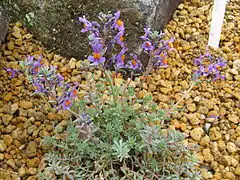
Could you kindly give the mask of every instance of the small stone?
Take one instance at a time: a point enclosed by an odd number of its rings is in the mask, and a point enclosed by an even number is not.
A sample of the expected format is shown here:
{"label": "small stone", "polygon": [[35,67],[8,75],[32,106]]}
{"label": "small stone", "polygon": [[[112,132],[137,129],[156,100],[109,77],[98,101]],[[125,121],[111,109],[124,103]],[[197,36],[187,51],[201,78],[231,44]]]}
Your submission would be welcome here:
{"label": "small stone", "polygon": [[152,84],[150,84],[148,88],[149,91],[152,92],[156,91],[156,85]]}
{"label": "small stone", "polygon": [[236,168],[234,173],[239,176],[240,176],[240,166]]}
{"label": "small stone", "polygon": [[75,69],[77,60],[75,58],[71,58],[68,64],[70,68],[71,69]]}
{"label": "small stone", "polygon": [[20,101],[19,106],[25,109],[28,109],[33,107],[33,103],[28,101],[22,100],[24,101]]}
{"label": "small stone", "polygon": [[233,62],[233,69],[235,69],[239,71],[240,69],[240,60],[236,60],[234,61]]}
{"label": "small stone", "polygon": [[162,102],[169,102],[169,100],[168,96],[164,95],[159,93],[158,96],[158,100]]}
{"label": "small stone", "polygon": [[28,169],[27,170],[27,174],[34,175],[37,173],[37,169],[35,168],[30,168]]}
{"label": "small stone", "polygon": [[192,125],[196,125],[200,123],[200,121],[197,117],[195,113],[194,114],[193,113],[189,114],[186,114],[187,120],[188,118],[191,124]]}
{"label": "small stone", "polygon": [[236,124],[238,124],[240,119],[239,120],[239,116],[234,115],[230,115],[229,117],[228,115],[228,119],[231,123],[232,122]]}
{"label": "small stone", "polygon": [[4,143],[8,146],[12,144],[13,140],[12,136],[8,135],[4,135],[3,138]]}
{"label": "small stone", "polygon": [[58,55],[54,55],[53,59],[55,60],[53,61],[60,61],[62,58],[62,56]]}
{"label": "small stone", "polygon": [[160,91],[161,92],[165,94],[167,94],[172,91],[172,88],[165,88],[163,87],[159,89]]}
{"label": "small stone", "polygon": [[16,31],[11,34],[16,38],[19,39],[23,38],[22,37],[22,36],[20,32],[21,31]]}
{"label": "small stone", "polygon": [[32,157],[36,156],[37,154],[37,145],[35,141],[32,141],[28,143],[26,150],[26,155],[31,158]]}
{"label": "small stone", "polygon": [[219,160],[218,158],[219,163],[225,166],[230,166],[231,164],[231,156],[225,155],[220,157],[219,156]]}
{"label": "small stone", "polygon": [[201,106],[199,107],[197,112],[201,114],[207,115],[209,111],[209,109],[207,107]]}
{"label": "small stone", "polygon": [[37,167],[40,161],[39,158],[35,157],[36,158],[28,159],[27,162],[27,167],[29,168],[33,167]]}
{"label": "small stone", "polygon": [[240,138],[239,138],[234,142],[237,147],[240,148]]}
{"label": "small stone", "polygon": [[225,176],[224,177],[229,180],[236,180],[236,175],[235,177],[234,173],[230,172],[226,172],[225,174],[224,172]]}
{"label": "small stone", "polygon": [[193,103],[191,104],[187,104],[187,109],[191,112],[195,112],[196,110],[197,109],[195,104]]}
{"label": "small stone", "polygon": [[33,35],[28,33],[29,34],[24,35],[23,38],[26,39],[30,39],[34,36]]}
{"label": "small stone", "polygon": [[4,154],[2,153],[0,153],[0,160],[1,162],[4,158]]}
{"label": "small stone", "polygon": [[205,136],[201,139],[200,144],[200,145],[208,147],[210,142],[210,137],[209,136]]}
{"label": "small stone", "polygon": [[211,127],[212,126],[211,123],[205,123],[203,129],[204,127],[204,131],[207,133],[209,133],[209,130]]}
{"label": "small stone", "polygon": [[8,92],[3,98],[4,100],[8,102],[9,101],[12,99],[13,95],[13,93],[12,92]]}
{"label": "small stone", "polygon": [[204,158],[205,163],[206,162],[212,162],[214,159],[213,155],[211,154],[211,150],[208,148],[205,149],[204,148],[202,153]]}
{"label": "small stone", "polygon": [[3,124],[7,126],[13,118],[13,115],[9,114],[5,114],[2,118]]}
{"label": "small stone", "polygon": [[229,47],[225,46],[223,48],[222,46],[222,51],[226,53],[230,53],[231,51],[231,49]]}
{"label": "small stone", "polygon": [[12,168],[14,169],[16,166],[16,165],[13,159],[9,159],[7,162],[7,166],[8,165]]}
{"label": "small stone", "polygon": [[191,45],[189,43],[185,43],[183,46],[183,51],[189,51],[187,50],[191,49]]}
{"label": "small stone", "polygon": [[24,167],[20,167],[18,170],[19,176],[22,177],[26,175],[26,169]]}
{"label": "small stone", "polygon": [[205,179],[212,179],[213,177],[212,173],[208,171],[206,170],[208,169],[202,169],[201,172],[202,177]]}
{"label": "small stone", "polygon": [[237,70],[233,68],[234,69],[230,69],[228,72],[234,75],[238,75],[238,71]]}
{"label": "small stone", "polygon": [[14,41],[11,41],[7,43],[7,46],[9,50],[13,50],[14,48]]}
{"label": "small stone", "polygon": [[202,128],[198,127],[199,128],[194,128],[190,133],[190,135],[194,140],[199,141],[200,141],[201,138],[204,133],[204,130]]}
{"label": "small stone", "polygon": [[221,139],[222,137],[221,133],[217,131],[215,127],[214,127],[212,128],[211,128],[209,133],[211,141],[212,140],[213,141]]}
{"label": "small stone", "polygon": [[23,81],[21,80],[17,80],[15,83],[16,86],[18,86],[22,85]]}
{"label": "small stone", "polygon": [[228,142],[227,145],[227,149],[229,153],[233,153],[237,151],[236,145],[234,143],[230,142]]}
{"label": "small stone", "polygon": [[4,152],[7,148],[7,145],[5,144],[3,140],[0,140],[0,152]]}
{"label": "small stone", "polygon": [[220,151],[221,151],[226,149],[226,145],[224,141],[223,140],[219,140],[218,143],[218,147]]}

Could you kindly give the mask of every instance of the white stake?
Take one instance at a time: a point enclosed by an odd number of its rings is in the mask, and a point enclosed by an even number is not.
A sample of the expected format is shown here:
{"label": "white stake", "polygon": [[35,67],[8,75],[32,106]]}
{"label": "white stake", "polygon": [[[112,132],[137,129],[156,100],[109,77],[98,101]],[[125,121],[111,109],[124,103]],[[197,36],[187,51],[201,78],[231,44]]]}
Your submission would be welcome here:
{"label": "white stake", "polygon": [[208,46],[210,46],[216,49],[219,47],[220,38],[221,32],[222,27],[224,18],[225,10],[227,2],[227,0],[214,0],[213,12],[212,13],[212,18],[210,30],[209,37]]}

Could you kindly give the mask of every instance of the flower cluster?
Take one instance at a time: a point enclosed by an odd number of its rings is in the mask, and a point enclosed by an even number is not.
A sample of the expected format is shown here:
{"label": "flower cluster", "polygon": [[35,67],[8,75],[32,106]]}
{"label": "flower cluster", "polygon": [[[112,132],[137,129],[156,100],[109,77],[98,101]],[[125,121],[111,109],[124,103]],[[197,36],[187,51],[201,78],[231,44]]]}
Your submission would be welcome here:
{"label": "flower cluster", "polygon": [[[101,25],[95,21],[91,22],[85,19],[85,17],[79,19],[80,22],[84,24],[84,29],[81,30],[81,32],[90,32],[89,38],[93,51],[93,55],[89,56],[88,59],[93,65],[97,65],[104,64],[106,65],[107,64],[111,66],[114,65],[115,70],[124,68],[128,68],[132,70],[141,70],[142,66],[141,62],[135,54],[129,54],[128,56],[125,54],[128,50],[125,45],[124,40],[124,22],[119,19],[120,15],[120,11],[117,11],[114,15],[110,14],[106,14],[100,13],[99,18],[103,25]],[[167,40],[163,40],[164,33],[160,32],[153,32],[148,28],[144,28],[145,34],[146,35],[139,37],[144,41],[141,47],[146,52],[150,55],[150,60],[154,68],[161,66],[166,67],[168,63],[166,59],[167,51],[172,48],[173,39]],[[109,55],[109,51],[110,52],[117,49],[121,49],[119,53],[116,53],[112,55]],[[113,48],[117,45],[117,48]]]}
{"label": "flower cluster", "polygon": [[199,66],[199,68],[194,74],[194,80],[197,80],[200,76],[209,77],[214,81],[215,81],[218,79],[225,79],[225,76],[221,75],[220,70],[227,64],[225,60],[221,57],[218,58],[208,53],[203,54],[205,55],[200,55],[197,59],[196,57],[194,64],[198,66]]}
{"label": "flower cluster", "polygon": [[[94,65],[104,65],[104,67],[112,67],[113,64],[116,71],[117,70],[123,68],[128,68],[134,70],[138,69],[142,66],[140,61],[135,54],[130,54],[128,57],[130,58],[127,62],[127,55],[125,54],[128,50],[125,45],[124,40],[124,33],[125,29],[124,26],[124,22],[120,19],[120,11],[118,11],[112,15],[113,14],[107,14],[100,13],[99,18],[102,24],[100,24],[95,21],[91,22],[85,19],[85,17],[79,19],[80,22],[83,23],[84,29],[81,30],[81,32],[90,32],[89,38],[90,42],[89,43],[92,47],[93,51],[92,55],[88,56],[88,60]],[[120,50],[120,53],[115,50]]]}
{"label": "flower cluster", "polygon": [[11,78],[13,78],[17,77],[18,71],[10,68],[4,68],[4,69],[10,77]]}
{"label": "flower cluster", "polygon": [[151,59],[150,60],[150,61],[155,69],[156,68],[160,66],[167,67],[168,65],[167,58],[166,60],[167,55],[167,51],[173,49],[172,41],[173,43],[174,39],[172,38],[168,40],[164,40],[163,38],[165,34],[161,32],[157,32],[157,31],[152,32],[150,28],[144,28],[144,32],[145,32],[144,36],[139,37],[144,41],[142,45],[143,50],[147,53],[148,53]]}
{"label": "flower cluster", "polygon": [[63,109],[69,109],[73,103],[73,102],[77,96],[77,87],[75,84],[74,86],[64,82],[64,78],[59,74],[56,71],[56,67],[50,66],[43,66],[42,55],[38,60],[34,60],[34,56],[28,56],[26,61],[24,61],[20,63],[24,70],[25,70],[25,74],[33,85],[35,89],[35,93],[39,93],[43,94],[48,98],[49,102],[53,104],[58,110]]}

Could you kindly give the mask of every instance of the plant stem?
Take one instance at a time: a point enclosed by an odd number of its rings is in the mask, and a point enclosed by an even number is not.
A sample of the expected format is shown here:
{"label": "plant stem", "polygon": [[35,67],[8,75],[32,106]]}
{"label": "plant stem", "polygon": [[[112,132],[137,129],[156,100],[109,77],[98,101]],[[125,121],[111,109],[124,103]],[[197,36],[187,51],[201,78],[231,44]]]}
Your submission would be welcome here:
{"label": "plant stem", "polygon": [[113,83],[112,79],[109,74],[109,72],[105,70],[106,71],[103,71],[107,78],[108,83],[109,82],[111,90],[113,95],[114,104],[116,107],[117,103],[117,99],[116,92],[115,92]]}
{"label": "plant stem", "polygon": [[150,72],[152,71],[153,67],[152,58],[153,60],[153,56],[154,55],[150,56],[146,70],[144,73],[142,81],[141,80],[140,86],[137,92],[136,98],[138,99],[139,98],[139,94],[143,86],[143,84],[145,81]]}

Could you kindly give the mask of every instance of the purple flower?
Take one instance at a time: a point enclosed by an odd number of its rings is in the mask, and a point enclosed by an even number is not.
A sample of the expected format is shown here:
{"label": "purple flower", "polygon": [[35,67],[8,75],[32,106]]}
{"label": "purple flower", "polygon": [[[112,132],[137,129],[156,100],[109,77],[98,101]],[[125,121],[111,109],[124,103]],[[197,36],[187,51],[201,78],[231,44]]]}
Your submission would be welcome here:
{"label": "purple flower", "polygon": [[136,55],[135,54],[131,54],[129,55],[133,58],[132,59],[129,63],[129,68],[135,70],[139,68],[140,68],[141,64]]}
{"label": "purple flower", "polygon": [[[200,57],[195,59],[194,64],[200,67],[199,68],[194,74],[194,77],[193,77],[195,80],[199,78],[201,76],[206,76],[204,77],[210,76],[214,82],[215,81],[218,79],[225,79],[225,76],[222,76],[220,73],[221,68],[225,66],[226,66],[226,61],[225,61],[221,58],[217,58],[208,53],[207,53],[203,55],[200,55]],[[207,66],[205,62],[205,61],[207,61]]]}
{"label": "purple flower", "polygon": [[66,98],[62,103],[61,105],[63,109],[70,109],[71,105],[72,107],[72,102],[70,98]]}
{"label": "purple flower", "polygon": [[119,32],[118,33],[118,34],[112,39],[116,41],[116,43],[122,46],[124,45],[123,40],[124,42],[124,36],[123,38],[124,32],[124,30],[123,30]]}
{"label": "purple flower", "polygon": [[142,44],[142,48],[146,51],[149,51],[154,49],[154,46],[153,46],[151,41],[146,41]]}
{"label": "purple flower", "polygon": [[33,84],[36,90],[34,91],[37,93],[45,92],[44,91],[44,86],[42,84],[35,82]]}
{"label": "purple flower", "polygon": [[9,76],[10,74],[10,78],[15,78],[17,75],[18,71],[10,68],[4,68],[5,70],[8,74]]}
{"label": "purple flower", "polygon": [[116,61],[116,69],[123,68],[124,66],[125,57],[124,53],[128,50],[127,48],[123,47],[119,54],[115,57]]}
{"label": "purple flower", "polygon": [[123,21],[122,21],[119,19],[120,15],[120,11],[118,11],[114,14],[115,16],[115,18],[113,26],[114,28],[120,30],[118,31],[123,31],[124,29],[124,25]]}
{"label": "purple flower", "polygon": [[64,80],[64,77],[59,74],[56,75],[57,79],[57,82],[60,83]]}
{"label": "purple flower", "polygon": [[84,18],[79,17],[79,21],[85,24],[83,25],[84,27],[85,28],[80,31],[82,32],[86,32],[90,30],[92,30],[93,26],[92,23],[85,19],[85,16],[82,17]]}
{"label": "purple flower", "polygon": [[92,62],[93,65],[98,65],[105,62],[106,58],[101,55],[103,48],[102,44],[98,43],[96,43],[92,45],[93,50],[94,52],[93,51],[93,56],[89,56],[88,59],[91,63]]}
{"label": "purple flower", "polygon": [[70,98],[75,98],[77,95],[77,87],[75,87],[77,86],[73,87],[69,94]]}
{"label": "purple flower", "polygon": [[148,40],[149,36],[149,34],[151,31],[150,32],[151,28],[144,28],[144,32],[145,32],[144,36],[139,37],[143,40]]}

